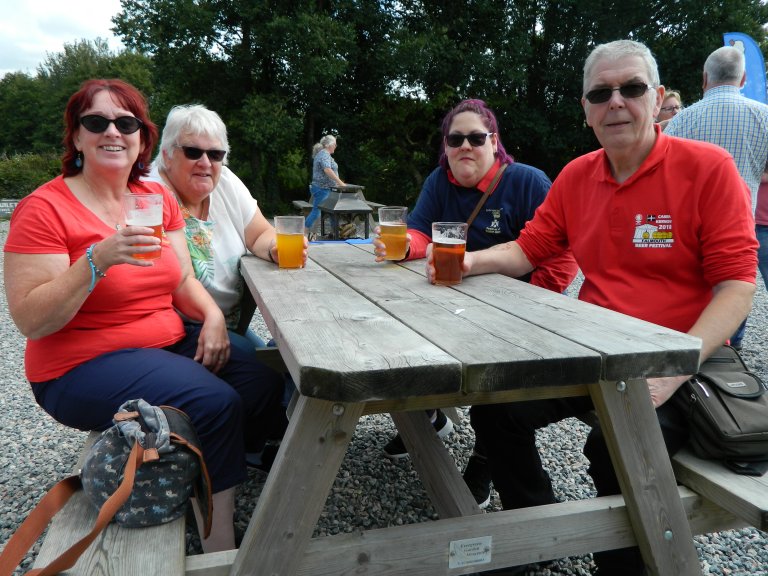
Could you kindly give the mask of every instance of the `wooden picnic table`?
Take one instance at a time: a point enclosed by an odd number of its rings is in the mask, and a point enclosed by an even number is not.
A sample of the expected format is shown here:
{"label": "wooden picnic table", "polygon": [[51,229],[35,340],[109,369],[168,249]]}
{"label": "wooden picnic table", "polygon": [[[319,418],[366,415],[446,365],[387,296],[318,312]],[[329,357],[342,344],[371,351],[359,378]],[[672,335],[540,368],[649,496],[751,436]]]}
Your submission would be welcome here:
{"label": "wooden picnic table", "polygon": [[[235,575],[463,574],[638,544],[652,574],[675,576],[701,574],[686,510],[680,496],[643,377],[690,374],[698,370],[699,339],[495,274],[471,277],[454,287],[432,286],[424,278],[424,262],[375,263],[370,244],[329,243],[310,246],[306,269],[283,270],[253,257],[243,257],[242,272],[299,391],[287,432],[238,552],[223,556],[219,572]],[[442,441],[437,438],[423,409],[576,395],[591,394],[619,477],[623,495],[491,513],[480,511]],[[311,537],[358,421],[365,414],[391,412],[440,520],[317,538]]]}

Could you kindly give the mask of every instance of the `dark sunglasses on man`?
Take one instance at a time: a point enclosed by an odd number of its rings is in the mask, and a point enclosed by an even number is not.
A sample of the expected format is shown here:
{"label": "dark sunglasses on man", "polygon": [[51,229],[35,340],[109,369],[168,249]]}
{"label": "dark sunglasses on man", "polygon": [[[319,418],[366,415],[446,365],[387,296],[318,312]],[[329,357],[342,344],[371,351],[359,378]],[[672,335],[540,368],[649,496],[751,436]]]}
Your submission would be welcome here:
{"label": "dark sunglasses on man", "polygon": [[122,116],[112,119],[99,115],[85,115],[80,118],[79,123],[90,132],[95,133],[102,133],[106,131],[110,123],[114,123],[115,127],[121,134],[126,135],[135,133],[142,125],[142,121],[133,116]]}
{"label": "dark sunglasses on man", "polygon": [[226,150],[209,149],[205,150],[200,148],[188,146],[176,145],[175,146],[183,151],[185,157],[190,160],[199,160],[202,156],[204,152],[211,162],[222,162],[226,154]]}
{"label": "dark sunglasses on man", "polygon": [[585,94],[586,100],[593,104],[598,104],[607,102],[611,97],[614,91],[619,91],[622,97],[628,99],[633,99],[641,97],[649,90],[653,88],[651,85],[639,82],[631,82],[623,85],[617,88],[606,87],[593,89]]}
{"label": "dark sunglasses on man", "polygon": [[452,148],[456,148],[461,147],[466,139],[472,147],[479,147],[484,145],[488,136],[495,134],[492,132],[475,132],[468,134],[457,133],[449,133],[445,139],[446,145]]}

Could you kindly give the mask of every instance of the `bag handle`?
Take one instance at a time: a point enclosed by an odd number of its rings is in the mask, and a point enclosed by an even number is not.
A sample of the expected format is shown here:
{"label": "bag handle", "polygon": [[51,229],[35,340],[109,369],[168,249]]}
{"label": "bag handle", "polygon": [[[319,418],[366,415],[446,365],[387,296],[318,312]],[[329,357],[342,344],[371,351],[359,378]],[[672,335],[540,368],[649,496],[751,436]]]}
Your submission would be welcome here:
{"label": "bag handle", "polygon": [[[74,493],[82,487],[79,476],[70,476],[56,484],[41,500],[24,521],[8,542],[0,555],[0,576],[11,576],[25,555],[46,528],[57,512],[61,510]],[[138,441],[134,443],[124,471],[123,480],[117,489],[106,501],[101,508],[91,532],[82,538],[45,567],[29,571],[27,576],[52,576],[72,567],[81,555],[109,523],[131,494],[135,479],[136,472],[143,462],[144,451]]]}
{"label": "bag handle", "polygon": [[509,164],[502,164],[496,173],[496,174],[484,193],[470,216],[467,220],[467,228],[469,229],[472,223],[489,196],[497,187],[504,172],[508,165]]}

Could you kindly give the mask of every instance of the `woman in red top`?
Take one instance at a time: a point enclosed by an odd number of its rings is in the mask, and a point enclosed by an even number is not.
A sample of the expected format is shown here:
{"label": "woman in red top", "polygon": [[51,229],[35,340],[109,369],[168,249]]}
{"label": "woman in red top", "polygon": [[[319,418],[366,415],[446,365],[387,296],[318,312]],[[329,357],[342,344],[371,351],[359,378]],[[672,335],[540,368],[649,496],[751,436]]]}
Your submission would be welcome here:
{"label": "woman in red top", "polygon": [[[89,80],[70,99],[66,108],[62,175],[40,187],[19,203],[13,215],[5,251],[5,284],[10,313],[19,330],[26,336],[25,370],[38,404],[59,422],[83,430],[103,430],[111,425],[113,415],[124,401],[141,398],[154,405],[173,405],[190,415],[203,447],[214,493],[213,525],[210,537],[202,541],[205,552],[234,548],[234,487],[246,478],[244,448],[257,449],[273,428],[280,429],[285,417],[279,405],[283,387],[282,376],[231,349],[222,312],[193,273],[178,205],[160,184],[140,181],[147,172],[158,130],[148,117],[145,99],[135,88],[119,80]],[[164,194],[163,240],[151,236],[152,228],[126,225],[121,198],[126,192]],[[159,259],[139,260],[132,255],[160,250]],[[176,310],[197,323],[185,324]]]}

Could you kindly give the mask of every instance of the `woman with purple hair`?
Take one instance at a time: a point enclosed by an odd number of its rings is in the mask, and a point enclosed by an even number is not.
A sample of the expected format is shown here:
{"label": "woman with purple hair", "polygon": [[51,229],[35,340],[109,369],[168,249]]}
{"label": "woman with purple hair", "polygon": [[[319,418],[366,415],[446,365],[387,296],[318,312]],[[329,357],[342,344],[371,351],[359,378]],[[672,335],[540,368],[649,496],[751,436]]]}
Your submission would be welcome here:
{"label": "woman with purple hair", "polygon": [[[552,183],[541,170],[515,161],[504,149],[494,113],[483,100],[469,99],[461,102],[446,115],[442,123],[442,140],[439,165],[425,180],[415,207],[408,217],[408,244],[406,260],[424,258],[431,239],[431,226],[434,221],[466,222],[476,209],[480,207],[467,232],[467,251],[476,251],[517,239],[526,222],[532,218],[536,209],[543,201]],[[561,293],[572,281],[578,269],[569,250],[520,279]],[[480,507],[485,508],[490,500],[490,475],[482,448],[477,444],[464,472],[464,478]],[[427,411],[439,436],[445,438],[452,430],[452,423],[439,409]],[[384,447],[384,455],[393,460],[409,457],[399,434]],[[374,243],[377,262],[386,259],[385,245],[377,239]]]}

